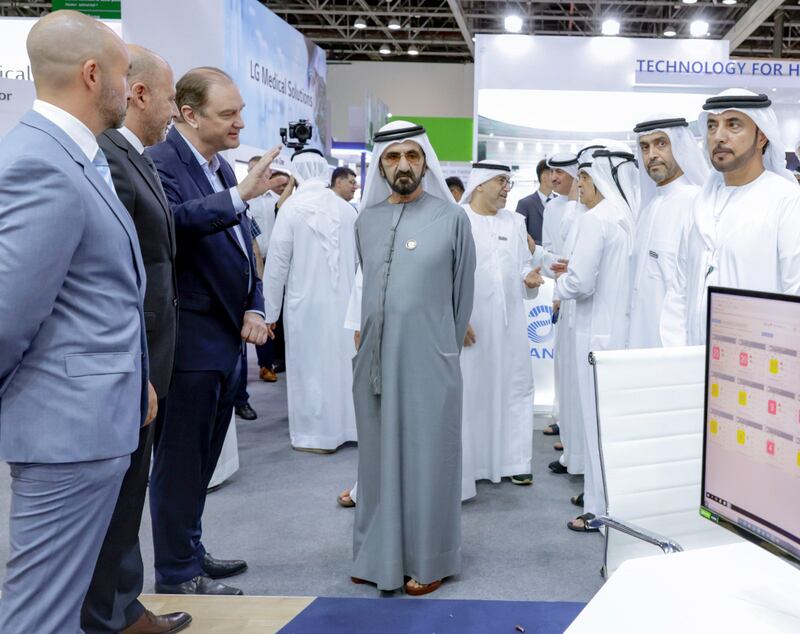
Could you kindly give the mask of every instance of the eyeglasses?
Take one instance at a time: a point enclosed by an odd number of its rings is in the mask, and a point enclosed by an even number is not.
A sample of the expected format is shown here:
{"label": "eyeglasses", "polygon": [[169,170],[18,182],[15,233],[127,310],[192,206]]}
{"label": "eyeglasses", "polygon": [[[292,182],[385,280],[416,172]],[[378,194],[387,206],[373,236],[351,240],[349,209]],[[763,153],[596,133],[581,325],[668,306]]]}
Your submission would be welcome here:
{"label": "eyeglasses", "polygon": [[416,150],[410,150],[410,151],[403,153],[396,151],[386,152],[381,158],[382,161],[389,165],[395,165],[399,164],[402,158],[405,158],[408,163],[412,165],[420,164],[424,160],[424,155],[420,152]]}
{"label": "eyeglasses", "polygon": [[510,191],[514,187],[515,183],[514,181],[508,178],[504,177],[498,177],[492,180],[501,185],[502,189],[506,189]]}

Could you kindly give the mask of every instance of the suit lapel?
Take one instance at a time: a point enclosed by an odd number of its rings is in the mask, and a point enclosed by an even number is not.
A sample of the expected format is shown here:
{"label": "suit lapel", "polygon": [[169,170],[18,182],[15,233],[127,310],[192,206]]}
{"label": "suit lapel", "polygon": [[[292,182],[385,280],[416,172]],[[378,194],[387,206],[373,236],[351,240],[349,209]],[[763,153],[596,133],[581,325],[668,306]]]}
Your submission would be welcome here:
{"label": "suit lapel", "polygon": [[174,231],[174,221],[170,207],[163,189],[157,175],[154,171],[155,167],[151,168],[145,159],[124,137],[124,136],[115,130],[108,130],[105,134],[119,147],[127,152],[128,158],[130,162],[140,174],[148,185],[158,201],[165,215],[171,248],[173,255],[176,251]]}
{"label": "suit lapel", "polygon": [[[168,134],[168,140],[174,144],[181,159],[187,167],[190,175],[205,197],[216,193],[191,148],[177,129],[173,127]],[[230,188],[236,185],[235,176],[226,161],[220,157],[220,173],[224,187]],[[224,232],[233,242],[241,253],[242,247],[233,228],[228,228]],[[243,254],[248,257],[246,249]],[[225,171],[230,170],[230,175]]]}
{"label": "suit lapel", "polygon": [[140,253],[137,233],[130,215],[99,173],[92,162],[69,136],[59,127],[35,111],[30,111],[23,116],[21,122],[44,132],[54,138],[83,169],[84,174],[89,181],[105,202],[122,226],[126,233],[131,243],[134,260],[137,271],[140,287],[144,278],[144,268]]}
{"label": "suit lapel", "polygon": [[[220,166],[219,171],[224,187],[229,189],[237,185],[235,174],[229,164],[219,155]],[[239,226],[244,244],[243,254],[249,259],[249,255],[246,247],[246,243],[251,233],[245,211],[241,215],[241,221]],[[234,242],[241,252],[243,246],[238,239],[236,235],[235,228],[231,227],[225,230],[228,235]]]}

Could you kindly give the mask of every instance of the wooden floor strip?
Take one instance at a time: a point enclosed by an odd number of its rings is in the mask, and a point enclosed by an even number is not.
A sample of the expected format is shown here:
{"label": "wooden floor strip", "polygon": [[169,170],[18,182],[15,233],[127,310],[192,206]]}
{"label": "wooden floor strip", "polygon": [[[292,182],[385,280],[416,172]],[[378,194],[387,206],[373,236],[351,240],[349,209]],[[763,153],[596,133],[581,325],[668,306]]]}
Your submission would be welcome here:
{"label": "wooden floor strip", "polygon": [[220,596],[156,595],[143,595],[139,598],[147,608],[157,614],[161,614],[179,611],[189,612],[193,618],[191,626],[184,631],[196,634],[206,633],[213,634],[274,634],[287,624],[313,601],[315,597],[281,597],[259,596],[230,597]]}

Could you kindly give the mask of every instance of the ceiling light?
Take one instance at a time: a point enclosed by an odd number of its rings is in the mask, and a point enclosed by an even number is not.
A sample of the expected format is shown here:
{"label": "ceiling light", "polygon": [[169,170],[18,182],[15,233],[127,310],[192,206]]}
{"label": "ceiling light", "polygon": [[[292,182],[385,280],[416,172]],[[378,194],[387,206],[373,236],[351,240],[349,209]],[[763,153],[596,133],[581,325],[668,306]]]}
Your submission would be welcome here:
{"label": "ceiling light", "polygon": [[674,37],[678,34],[676,30],[673,26],[668,26],[663,33],[664,36],[670,38]]}
{"label": "ceiling light", "polygon": [[419,51],[416,46],[412,44],[408,49],[408,55],[412,56],[416,56],[419,55]]}
{"label": "ceiling light", "polygon": [[722,4],[727,5],[733,5],[737,4],[737,0],[722,0]]}
{"label": "ceiling light", "polygon": [[709,29],[709,25],[707,21],[701,20],[693,20],[690,25],[690,34],[694,37],[703,37],[708,35]]}
{"label": "ceiling light", "polygon": [[518,33],[522,30],[523,22],[522,18],[516,14],[512,14],[504,17],[504,26],[505,30],[511,33]]}
{"label": "ceiling light", "polygon": [[402,28],[401,25],[397,19],[393,18],[389,21],[389,22],[387,26],[388,29],[394,31],[400,30]]}
{"label": "ceiling light", "polygon": [[681,1],[685,4],[694,4],[698,1],[696,0],[683,0]]}
{"label": "ceiling light", "polygon": [[387,55],[391,54],[391,49],[388,44],[383,43],[385,44],[381,44],[379,51],[379,53],[383,55]]}
{"label": "ceiling light", "polygon": [[471,37],[472,42],[475,42],[476,41],[476,37],[474,36]]}
{"label": "ceiling light", "polygon": [[603,21],[601,29],[603,35],[608,36],[615,36],[619,34],[620,30],[620,24],[617,20],[613,19],[607,19]]}
{"label": "ceiling light", "polygon": [[353,25],[354,28],[359,30],[366,29],[367,27],[366,21],[361,17],[358,17],[355,21]]}

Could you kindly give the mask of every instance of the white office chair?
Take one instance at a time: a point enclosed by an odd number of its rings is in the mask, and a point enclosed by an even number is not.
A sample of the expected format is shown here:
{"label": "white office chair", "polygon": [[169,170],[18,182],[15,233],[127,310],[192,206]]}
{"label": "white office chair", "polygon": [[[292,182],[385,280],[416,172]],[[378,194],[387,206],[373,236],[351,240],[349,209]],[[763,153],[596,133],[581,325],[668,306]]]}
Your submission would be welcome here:
{"label": "white office chair", "polygon": [[705,347],[698,347],[592,352],[590,359],[594,369],[599,440],[607,510],[606,515],[592,520],[591,525],[609,527],[606,531],[604,576],[609,577],[621,563],[628,559],[657,554],[659,548],[666,553],[740,542],[739,538],[700,516],[705,368]]}

